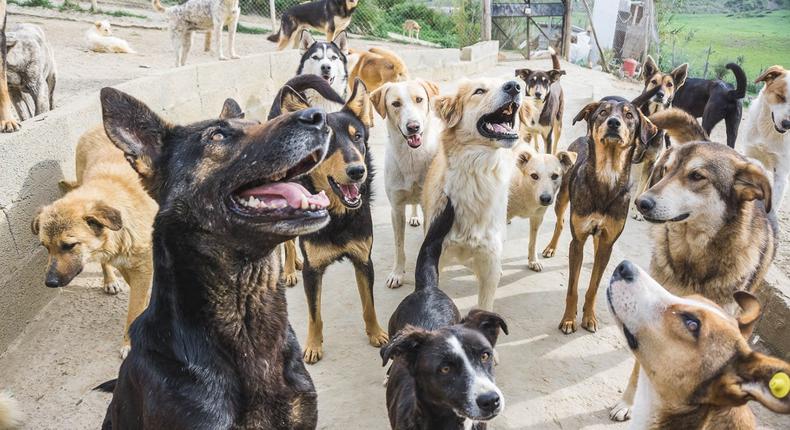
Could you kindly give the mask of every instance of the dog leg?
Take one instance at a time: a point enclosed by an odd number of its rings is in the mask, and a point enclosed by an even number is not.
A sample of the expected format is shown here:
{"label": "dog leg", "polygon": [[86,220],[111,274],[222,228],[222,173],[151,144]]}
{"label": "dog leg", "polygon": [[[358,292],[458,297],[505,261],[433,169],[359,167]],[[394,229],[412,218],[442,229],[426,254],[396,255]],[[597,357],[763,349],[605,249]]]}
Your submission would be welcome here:
{"label": "dog leg", "polygon": [[297,258],[297,252],[295,244],[295,240],[289,240],[283,244],[285,256],[285,261],[283,269],[283,278],[284,282],[287,287],[292,287],[297,284],[298,280],[296,272],[297,268],[296,262]]}
{"label": "dog leg", "polygon": [[501,278],[501,262],[499,256],[488,250],[483,252],[478,252],[474,259],[474,270],[479,282],[478,307],[489,312],[493,312],[495,299],[495,293]]}
{"label": "dog leg", "polygon": [[738,134],[738,130],[741,119],[741,110],[737,108],[737,111],[730,112],[725,118],[725,122],[727,138],[727,145],[734,149]]}
{"label": "dog leg", "polygon": [[40,78],[38,78],[28,85],[27,89],[33,98],[35,109],[35,116],[45,113],[49,111],[49,90],[45,80]]}
{"label": "dog leg", "polygon": [[323,358],[323,337],[322,333],[323,327],[323,323],[321,313],[321,299],[322,281],[324,268],[318,269],[312,267],[308,258],[305,262],[305,266],[303,270],[303,283],[308,305],[308,334],[306,344],[303,355],[304,361],[309,364],[314,364]]}
{"label": "dog leg", "polygon": [[545,153],[550,154],[555,154],[556,150],[553,145],[553,128],[550,128],[547,134],[543,136],[544,141],[546,150]]}
{"label": "dog leg", "polygon": [[153,271],[152,262],[147,262],[133,269],[120,268],[120,271],[130,288],[129,301],[126,324],[124,330],[124,342],[120,352],[121,359],[125,359],[131,348],[129,333],[129,328],[133,321],[147,308],[150,298]]}
{"label": "dog leg", "polygon": [[228,59],[224,54],[222,42],[222,31],[223,23],[221,22],[219,17],[215,17],[212,33],[216,44],[218,56],[218,60],[223,61]]}
{"label": "dog leg", "polygon": [[402,279],[405,273],[405,260],[406,258],[404,248],[405,224],[405,204],[401,203],[396,203],[392,205],[391,214],[391,219],[395,241],[395,263],[393,268],[386,280],[386,286],[389,288],[397,288],[402,286]]}
{"label": "dog leg", "polygon": [[103,288],[105,292],[110,295],[116,295],[123,289],[122,284],[116,277],[113,267],[110,264],[104,263],[101,266],[103,274]]}
{"label": "dog leg", "polygon": [[538,272],[542,271],[542,264],[538,260],[536,249],[536,241],[539,229],[540,226],[543,220],[544,214],[540,214],[532,217],[530,217],[530,226],[529,249],[529,258],[527,267],[531,270]]}
{"label": "dog leg", "polygon": [[205,33],[204,40],[204,52],[209,52],[211,51],[211,47],[212,31],[208,31]]}
{"label": "dog leg", "polygon": [[240,9],[237,8],[233,10],[232,20],[228,26],[228,39],[230,54],[230,58],[235,59],[241,58],[236,52],[235,40],[240,14]]}
{"label": "dog leg", "polygon": [[555,155],[557,154],[561,135],[562,130],[562,126],[561,121],[555,121],[553,128],[552,136],[553,138],[553,142],[552,146],[553,150],[552,154]]}
{"label": "dog leg", "polygon": [[[772,196],[772,211],[778,212],[781,208],[782,203],[784,195],[788,180],[788,174],[780,174],[774,173],[774,184]],[[787,168],[780,166],[776,166],[775,172],[787,172]]]}
{"label": "dog leg", "polygon": [[628,385],[622,397],[610,410],[610,419],[614,421],[625,421],[630,419],[637,385],[640,367],[639,362],[635,361],[633,369],[628,381]]}
{"label": "dog leg", "polygon": [[419,226],[421,222],[419,216],[418,206],[417,204],[413,204],[412,206],[411,204],[411,215],[409,219],[409,225],[413,227],[415,227]]}
{"label": "dog leg", "polygon": [[577,331],[576,320],[578,300],[578,289],[579,277],[583,260],[584,246],[587,236],[585,232],[583,237],[578,238],[574,235],[569,248],[569,282],[567,290],[565,311],[561,322],[558,328],[567,335]]}
{"label": "dog leg", "polygon": [[551,241],[543,251],[541,255],[545,258],[552,258],[555,254],[558,243],[564,224],[564,215],[569,203],[569,186],[566,180],[563,180],[563,183],[558,194],[555,206],[556,222],[554,232]]}
{"label": "dog leg", "polygon": [[375,347],[380,347],[388,342],[388,334],[379,324],[375,310],[373,293],[374,277],[374,271],[372,262],[368,256],[367,261],[363,262],[362,261],[352,260],[355,268],[355,273],[358,290],[362,304],[363,312],[363,318],[365,323],[367,336],[371,345]]}
{"label": "dog leg", "polygon": [[610,231],[605,228],[599,235],[595,236],[594,264],[588,288],[585,297],[585,302],[583,308],[583,314],[581,326],[592,333],[596,332],[598,323],[595,314],[595,301],[600,283],[604,272],[611,256],[614,243],[619,233],[612,238]]}
{"label": "dog leg", "polygon": [[20,121],[24,121],[28,119],[32,116],[29,109],[24,96],[19,90],[15,89],[10,89],[9,91],[11,99]]}

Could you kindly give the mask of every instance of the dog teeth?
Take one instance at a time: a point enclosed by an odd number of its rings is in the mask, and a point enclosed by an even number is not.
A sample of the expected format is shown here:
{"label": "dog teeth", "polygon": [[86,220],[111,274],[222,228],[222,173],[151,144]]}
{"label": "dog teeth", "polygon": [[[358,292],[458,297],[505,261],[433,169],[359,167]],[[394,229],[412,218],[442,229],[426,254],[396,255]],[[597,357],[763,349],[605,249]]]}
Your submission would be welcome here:
{"label": "dog teeth", "polygon": [[283,171],[273,175],[269,178],[271,182],[276,182],[284,178],[285,177],[287,172]]}
{"label": "dog teeth", "polygon": [[302,194],[301,199],[301,209],[303,210],[307,210],[309,206],[309,203],[306,196]]}
{"label": "dog teeth", "polygon": [[318,152],[313,152],[311,155],[312,160],[317,163],[320,161],[320,160]]}

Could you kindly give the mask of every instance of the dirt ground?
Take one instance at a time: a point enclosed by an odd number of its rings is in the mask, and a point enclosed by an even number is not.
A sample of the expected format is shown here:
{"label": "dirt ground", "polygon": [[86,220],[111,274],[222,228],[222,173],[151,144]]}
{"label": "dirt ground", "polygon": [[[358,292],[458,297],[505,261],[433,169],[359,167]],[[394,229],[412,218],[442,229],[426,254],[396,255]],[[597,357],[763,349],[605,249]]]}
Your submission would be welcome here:
{"label": "dirt ground", "polygon": [[[502,280],[497,293],[496,310],[507,319],[511,334],[500,339],[497,380],[506,398],[506,410],[492,423],[494,429],[624,429],[626,425],[609,422],[608,409],[619,397],[632,365],[632,358],[610,316],[600,293],[596,308],[602,327],[595,335],[582,330],[567,337],[556,329],[563,310],[566,286],[569,232],[565,230],[557,256],[543,261],[545,271],[538,273],[526,270],[528,231],[526,220],[515,220],[508,228]],[[128,295],[108,296],[100,288],[101,272],[98,267],[91,267],[60,293],[28,326],[15,343],[0,358],[0,388],[12,390],[29,417],[25,429],[94,429],[99,427],[111,396],[91,391],[92,387],[117,375],[119,348]],[[367,345],[352,268],[347,262],[331,267],[324,279],[325,359],[309,368],[319,394],[319,427],[329,429],[387,429],[383,381],[384,373],[377,349]],[[57,104],[67,103],[70,97],[95,96],[97,89],[170,67],[171,57],[166,35],[160,30],[126,29],[117,32],[146,54],[119,56],[85,53],[79,39],[86,24],[45,19],[29,19],[45,27],[55,48],[61,75]],[[413,288],[413,266],[423,229],[407,227],[407,284],[398,290],[387,289],[383,282],[392,267],[393,242],[388,203],[383,188],[383,176],[373,181],[377,197],[373,205],[375,223],[373,256],[376,277],[375,292],[379,320],[383,326],[396,306]],[[640,87],[613,79],[607,75],[567,65],[568,76],[563,77],[567,108],[562,147],[585,132],[583,123],[571,128],[570,119],[594,95],[636,95]],[[644,240],[648,225],[629,220],[608,267],[627,257],[646,268],[651,247]],[[477,284],[469,270],[452,266],[441,275],[441,286],[465,313],[476,303]],[[306,335],[306,306],[301,284],[288,291],[289,316],[302,343]],[[371,139],[372,155],[382,173],[386,128],[379,117]],[[790,420],[753,405],[762,429],[790,429]],[[239,52],[243,55],[272,48],[261,36],[239,35]],[[548,66],[544,61],[504,63],[484,73],[489,76],[510,77],[515,67]],[[550,212],[541,230],[539,244],[547,244],[555,218]],[[581,282],[586,286],[592,264],[591,249],[587,249]],[[213,61],[211,57],[197,53],[191,62]],[[452,83],[442,82],[442,91],[452,90]],[[43,282],[29,288],[44,288]]]}

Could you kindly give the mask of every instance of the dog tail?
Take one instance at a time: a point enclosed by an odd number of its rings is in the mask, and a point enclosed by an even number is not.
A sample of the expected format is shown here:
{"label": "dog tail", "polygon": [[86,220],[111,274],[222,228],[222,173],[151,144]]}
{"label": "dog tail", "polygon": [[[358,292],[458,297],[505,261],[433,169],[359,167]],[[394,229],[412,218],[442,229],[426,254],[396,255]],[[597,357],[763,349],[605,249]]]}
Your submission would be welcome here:
{"label": "dog tail", "polygon": [[742,68],[738,65],[734,63],[727,63],[726,68],[732,71],[735,76],[736,80],[736,90],[732,90],[727,94],[733,99],[740,99],[744,98],[746,94],[747,84],[747,78],[745,73]]}
{"label": "dog tail", "polygon": [[684,143],[694,141],[709,141],[709,137],[694,117],[682,109],[676,108],[670,108],[656,113],[650,116],[649,119],[657,128],[664,130],[678,143]]}
{"label": "dog tail", "polygon": [[107,381],[93,388],[93,390],[98,391],[109,393],[111,393],[114,391],[117,384],[117,379],[114,379]]}
{"label": "dog tail", "polygon": [[446,205],[443,211],[432,221],[424,240],[418,255],[415,271],[415,291],[421,290],[427,288],[438,288],[439,272],[439,261],[443,245],[444,239],[449,232],[454,222],[454,209],[448,196]]}
{"label": "dog tail", "polygon": [[640,108],[654,96],[658,91],[663,88],[660,86],[656,86],[650,90],[642,93],[631,101],[631,102],[635,107]]}
{"label": "dog tail", "polygon": [[554,70],[561,70],[561,66],[557,55],[555,49],[554,51],[553,47],[549,46],[548,49],[549,52],[552,60],[552,66]]}
{"label": "dog tail", "polygon": [[153,9],[158,12],[163,12],[166,10],[164,6],[162,5],[160,0],[152,0],[151,4],[152,4]]}
{"label": "dog tail", "polygon": [[5,430],[13,430],[21,427],[23,419],[23,415],[16,400],[6,393],[0,392],[0,429]]}
{"label": "dog tail", "polygon": [[303,74],[295,77],[288,81],[280,90],[274,100],[268,117],[269,121],[283,113],[282,97],[286,89],[294,90],[302,96],[306,90],[313,90],[327,100],[341,105],[345,104],[345,100],[333,89],[327,81],[317,75],[309,74]]}

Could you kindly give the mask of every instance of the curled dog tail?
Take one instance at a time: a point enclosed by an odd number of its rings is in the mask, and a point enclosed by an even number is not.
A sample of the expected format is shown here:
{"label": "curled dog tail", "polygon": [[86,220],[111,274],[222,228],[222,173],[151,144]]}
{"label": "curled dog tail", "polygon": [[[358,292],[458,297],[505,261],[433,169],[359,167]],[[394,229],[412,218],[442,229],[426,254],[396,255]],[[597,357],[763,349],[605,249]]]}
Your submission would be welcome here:
{"label": "curled dog tail", "polygon": [[[295,77],[290,80],[279,90],[271,107],[268,119],[270,120],[285,112],[294,111],[283,103],[295,100],[307,104],[303,93],[307,90],[313,90],[327,100],[341,105],[345,105],[345,100],[332,88],[328,82],[319,76],[311,74],[303,74]],[[310,106],[302,106],[290,105],[297,110]],[[290,98],[285,96],[295,96]]]}
{"label": "curled dog tail", "polygon": [[648,118],[658,128],[664,130],[678,143],[684,143],[694,141],[709,141],[709,137],[699,123],[690,114],[683,110],[678,108],[672,108],[655,113]]}
{"label": "curled dog tail", "polygon": [[163,12],[166,10],[164,6],[162,5],[160,0],[152,0],[151,4],[152,4],[153,9],[158,12]]}
{"label": "curled dog tail", "polygon": [[549,46],[548,50],[551,56],[552,62],[552,66],[554,70],[561,70],[561,66],[557,55],[555,50],[550,46]]}
{"label": "curled dog tail", "polygon": [[0,392],[0,430],[12,430],[21,428],[23,417],[22,413],[19,408],[17,402],[8,394]]}
{"label": "curled dog tail", "polygon": [[415,291],[427,288],[437,288],[439,277],[439,261],[441,254],[444,239],[449,232],[454,222],[454,209],[448,196],[445,208],[431,223],[419,252],[415,269]]}
{"label": "curled dog tail", "polygon": [[736,90],[732,90],[727,94],[733,99],[740,99],[744,98],[746,94],[747,84],[747,80],[746,75],[742,68],[738,65],[734,63],[728,63],[725,67],[733,72],[735,76],[736,80]]}

